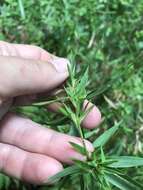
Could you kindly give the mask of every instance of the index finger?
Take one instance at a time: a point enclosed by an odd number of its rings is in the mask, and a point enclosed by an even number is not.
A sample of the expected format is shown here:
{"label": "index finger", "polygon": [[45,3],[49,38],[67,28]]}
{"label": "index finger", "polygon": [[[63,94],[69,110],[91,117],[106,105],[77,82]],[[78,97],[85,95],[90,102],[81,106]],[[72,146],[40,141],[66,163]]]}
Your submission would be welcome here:
{"label": "index finger", "polygon": [[33,45],[18,44],[14,44],[2,41],[0,41],[0,55],[5,56],[11,56],[18,57],[26,59],[31,59],[35,60],[48,61],[52,60],[55,56],[45,50],[40,47]]}

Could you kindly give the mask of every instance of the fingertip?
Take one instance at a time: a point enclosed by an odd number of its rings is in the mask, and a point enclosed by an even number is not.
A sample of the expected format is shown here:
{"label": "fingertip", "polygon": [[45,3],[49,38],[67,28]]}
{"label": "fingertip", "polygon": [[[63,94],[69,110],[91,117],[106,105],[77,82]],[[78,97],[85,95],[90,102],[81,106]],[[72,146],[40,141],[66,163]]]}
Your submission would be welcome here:
{"label": "fingertip", "polygon": [[87,140],[84,140],[85,144],[86,147],[89,153],[92,153],[94,151],[94,147],[93,147],[92,143]]}
{"label": "fingertip", "polygon": [[[85,100],[84,104],[84,108],[85,106],[87,110],[88,109],[93,106],[93,108],[91,110],[84,119],[82,123],[82,125],[83,127],[91,129],[96,127],[97,126],[101,123],[101,113],[99,109],[95,106],[94,107],[92,103],[87,101],[88,100]],[[86,106],[87,104],[87,108]]]}
{"label": "fingertip", "polygon": [[[55,159],[54,158],[39,154],[40,155],[36,154],[33,158],[31,156],[31,161],[29,161],[29,164],[27,164],[24,175],[23,176],[23,180],[29,182],[33,182],[31,183],[39,185],[46,184],[51,184],[51,182],[49,180],[50,178],[58,173],[63,170],[63,167],[61,163]],[[32,169],[34,169],[34,173],[33,174]],[[29,179],[28,177],[29,175]]]}
{"label": "fingertip", "polygon": [[54,56],[53,57],[53,58],[50,62],[55,68],[57,71],[57,72],[62,73],[67,73],[68,75],[68,65],[70,65],[70,63],[68,59],[60,57]]}
{"label": "fingertip", "polygon": [[49,163],[43,165],[43,167],[40,166],[39,171],[39,177],[41,178],[40,181],[41,184],[45,184],[46,183],[51,184],[50,180],[49,182],[50,177],[54,176],[55,175],[63,170],[63,167],[61,163],[55,160],[54,160],[53,164],[52,161],[49,165]]}

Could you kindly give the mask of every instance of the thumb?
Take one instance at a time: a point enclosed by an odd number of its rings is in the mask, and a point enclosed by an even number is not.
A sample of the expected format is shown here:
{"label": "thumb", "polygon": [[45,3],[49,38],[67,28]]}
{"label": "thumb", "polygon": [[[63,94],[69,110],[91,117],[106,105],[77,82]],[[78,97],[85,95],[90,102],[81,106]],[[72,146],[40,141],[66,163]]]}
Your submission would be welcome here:
{"label": "thumb", "polygon": [[53,59],[46,62],[31,60],[15,57],[4,56],[0,56],[0,98],[4,99],[6,98],[13,97],[19,95],[24,95],[32,93],[36,93],[45,91],[50,90],[56,87],[65,81],[68,76],[68,71],[67,66],[69,63],[68,59],[60,58],[54,56]]}

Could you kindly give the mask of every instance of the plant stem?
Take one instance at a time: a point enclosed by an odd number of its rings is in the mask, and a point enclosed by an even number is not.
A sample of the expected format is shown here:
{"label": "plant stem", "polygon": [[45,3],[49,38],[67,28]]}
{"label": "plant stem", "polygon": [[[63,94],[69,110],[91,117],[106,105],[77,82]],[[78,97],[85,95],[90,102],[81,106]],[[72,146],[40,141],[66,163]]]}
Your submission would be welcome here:
{"label": "plant stem", "polygon": [[87,150],[86,145],[84,139],[84,134],[82,130],[80,122],[77,122],[77,127],[79,131],[80,136],[82,141],[83,147],[84,145],[87,161],[89,158],[89,154]]}

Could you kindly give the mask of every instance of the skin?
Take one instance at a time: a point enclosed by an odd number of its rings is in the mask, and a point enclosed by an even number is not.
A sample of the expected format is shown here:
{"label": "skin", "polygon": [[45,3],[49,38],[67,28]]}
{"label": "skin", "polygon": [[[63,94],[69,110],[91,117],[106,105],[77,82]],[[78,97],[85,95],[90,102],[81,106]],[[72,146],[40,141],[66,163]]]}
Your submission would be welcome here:
{"label": "skin", "polygon": [[[62,134],[53,130],[45,128],[34,122],[29,119],[8,112],[9,108],[14,102],[20,104],[24,102],[33,102],[40,93],[51,91],[51,90],[56,88],[66,80],[68,76],[67,65],[70,62],[66,59],[57,57],[36,46],[27,45],[11,44],[6,42],[0,41],[0,111],[1,115],[0,126],[0,171],[10,176],[35,184],[40,184],[47,183],[49,177],[55,174],[63,169],[62,163],[66,163],[71,164],[71,158],[84,159],[81,155],[74,150],[68,142],[73,142],[82,145],[80,138],[74,137],[64,134]],[[101,115],[99,110],[95,105],[83,121],[83,127],[91,129],[97,126],[101,120]],[[85,140],[86,145],[89,152],[93,151],[92,145],[89,141]],[[57,105],[50,105],[50,109],[56,111]],[[83,103],[84,107],[87,103],[86,99]],[[89,101],[88,107],[92,105]]]}

